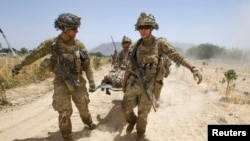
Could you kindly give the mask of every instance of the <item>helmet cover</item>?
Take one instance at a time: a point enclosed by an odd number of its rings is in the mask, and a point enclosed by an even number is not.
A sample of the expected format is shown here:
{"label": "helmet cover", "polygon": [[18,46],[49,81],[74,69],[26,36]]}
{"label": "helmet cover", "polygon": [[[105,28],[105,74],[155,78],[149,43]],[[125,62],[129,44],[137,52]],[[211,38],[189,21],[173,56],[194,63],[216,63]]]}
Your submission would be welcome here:
{"label": "helmet cover", "polygon": [[60,29],[60,30],[64,30],[65,28],[72,29],[76,29],[80,26],[81,22],[80,23],[81,18],[77,16],[70,13],[63,13],[62,15],[61,13],[55,21],[54,25],[57,30]]}
{"label": "helmet cover", "polygon": [[122,43],[127,42],[132,43],[132,40],[129,38],[125,36],[123,36]]}
{"label": "helmet cover", "polygon": [[150,14],[149,15],[145,14],[147,13],[141,12],[141,14],[137,20],[137,23],[135,25],[135,30],[138,30],[139,28],[139,26],[144,26],[149,25],[153,27],[154,29],[158,30],[159,28],[159,26],[156,22],[154,16]]}

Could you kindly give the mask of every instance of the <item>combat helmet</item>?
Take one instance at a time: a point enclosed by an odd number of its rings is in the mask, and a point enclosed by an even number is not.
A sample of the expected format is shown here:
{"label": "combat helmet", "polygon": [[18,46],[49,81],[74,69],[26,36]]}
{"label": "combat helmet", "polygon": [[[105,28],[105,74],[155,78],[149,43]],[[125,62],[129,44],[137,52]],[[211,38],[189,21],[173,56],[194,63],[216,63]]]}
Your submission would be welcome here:
{"label": "combat helmet", "polygon": [[141,12],[141,13],[138,19],[137,18],[137,23],[135,25],[135,30],[138,30],[139,28],[139,26],[151,25],[154,29],[158,30],[159,28],[159,26],[156,22],[154,16],[150,14],[148,16],[145,12]]}
{"label": "combat helmet", "polygon": [[132,40],[129,38],[125,36],[123,36],[122,43],[127,42],[132,43]]}
{"label": "combat helmet", "polygon": [[77,16],[70,13],[64,13],[60,14],[56,20],[55,19],[54,25],[57,30],[59,30],[59,29],[63,31],[67,30],[68,29],[76,29],[80,26],[81,22],[80,23],[81,18]]}

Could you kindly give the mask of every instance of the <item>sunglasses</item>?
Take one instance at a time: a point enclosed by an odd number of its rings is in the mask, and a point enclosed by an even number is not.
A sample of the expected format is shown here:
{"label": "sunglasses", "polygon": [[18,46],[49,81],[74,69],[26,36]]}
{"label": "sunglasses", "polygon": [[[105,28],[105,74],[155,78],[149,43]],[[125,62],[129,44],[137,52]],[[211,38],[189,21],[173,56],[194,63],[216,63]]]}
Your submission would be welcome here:
{"label": "sunglasses", "polygon": [[130,42],[124,41],[126,42],[122,42],[122,44],[130,44]]}
{"label": "sunglasses", "polygon": [[146,30],[151,28],[153,26],[149,25],[145,25],[143,26],[139,26],[138,29],[141,30]]}
{"label": "sunglasses", "polygon": [[78,31],[78,28],[70,28],[70,30],[77,31]]}

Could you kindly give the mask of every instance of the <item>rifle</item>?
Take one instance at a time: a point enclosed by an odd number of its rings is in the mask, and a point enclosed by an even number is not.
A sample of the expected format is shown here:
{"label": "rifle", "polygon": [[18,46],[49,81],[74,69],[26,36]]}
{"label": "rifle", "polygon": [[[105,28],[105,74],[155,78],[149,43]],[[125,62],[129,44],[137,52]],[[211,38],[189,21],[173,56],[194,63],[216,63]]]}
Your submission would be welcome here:
{"label": "rifle", "polygon": [[51,47],[52,47],[52,48],[58,56],[59,57],[58,66],[59,70],[62,75],[63,79],[65,83],[69,89],[70,91],[74,91],[77,87],[78,86],[79,86],[76,80],[72,77],[69,66],[70,66],[70,64],[68,60],[64,58],[60,50],[59,51],[59,47],[58,44],[54,42]]}
{"label": "rifle", "polygon": [[[115,48],[114,53],[112,57],[112,61],[114,61],[112,63],[115,63],[116,62],[117,54],[117,49],[114,41],[112,35],[111,37],[112,41],[114,48]],[[113,64],[111,64],[111,65],[112,65]],[[116,64],[114,64],[114,65],[115,65]]]}
{"label": "rifle", "polygon": [[112,42],[114,46],[115,50],[116,52],[117,50],[117,49],[112,36],[111,35]]}
{"label": "rifle", "polygon": [[136,53],[137,49],[140,44],[142,40],[141,38],[137,43],[134,49],[131,54],[130,58],[130,62],[131,60],[133,70],[135,70],[135,72],[141,85],[140,84],[141,88],[145,91],[144,92],[148,97],[151,102],[152,105],[155,112],[156,112],[156,108],[154,103],[152,94],[149,88],[149,83],[145,75],[144,76],[144,71],[142,67],[138,65],[136,58]]}

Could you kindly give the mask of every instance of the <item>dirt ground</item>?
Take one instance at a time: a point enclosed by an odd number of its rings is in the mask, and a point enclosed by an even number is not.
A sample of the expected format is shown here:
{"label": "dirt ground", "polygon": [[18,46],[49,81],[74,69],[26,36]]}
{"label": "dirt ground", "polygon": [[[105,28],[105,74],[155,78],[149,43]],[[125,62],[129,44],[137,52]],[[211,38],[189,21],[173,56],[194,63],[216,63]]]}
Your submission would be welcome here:
{"label": "dirt ground", "polygon": [[[229,64],[212,60],[192,62],[203,71],[203,82],[199,85],[196,84],[190,71],[182,67],[177,68],[172,64],[170,76],[164,80],[164,87],[161,94],[161,103],[159,108],[157,108],[157,112],[151,111],[148,118],[148,122],[146,134],[146,140],[151,141],[203,141],[207,140],[207,126],[210,124],[250,124],[250,72],[250,64]],[[47,80],[22,87],[14,88],[6,91],[7,99],[11,104],[7,106],[0,106],[0,141],[58,141],[62,140],[58,128],[58,116],[51,106],[53,90],[52,79]],[[94,121],[98,125],[96,129],[90,132],[81,122],[78,112],[75,107],[72,117],[73,133],[77,141],[134,141],[136,136],[135,129],[132,134],[126,136],[126,123],[121,112],[121,102],[123,95],[122,91],[111,91],[111,95],[107,95],[99,89],[95,92],[90,94],[91,103],[88,105]],[[235,86],[226,96],[226,83],[221,83],[224,76],[224,72],[229,69],[234,69],[239,77],[235,82]],[[105,66],[95,72],[96,83],[99,84],[111,66]]]}

